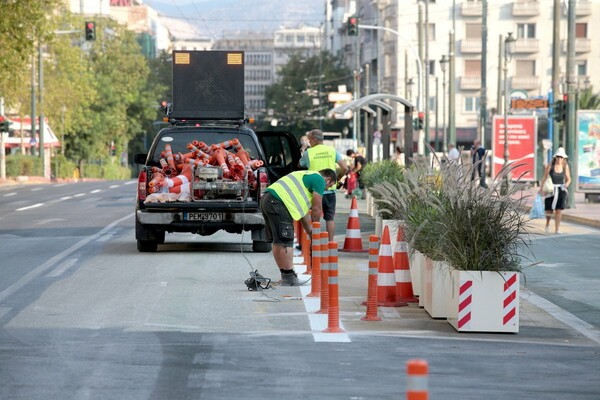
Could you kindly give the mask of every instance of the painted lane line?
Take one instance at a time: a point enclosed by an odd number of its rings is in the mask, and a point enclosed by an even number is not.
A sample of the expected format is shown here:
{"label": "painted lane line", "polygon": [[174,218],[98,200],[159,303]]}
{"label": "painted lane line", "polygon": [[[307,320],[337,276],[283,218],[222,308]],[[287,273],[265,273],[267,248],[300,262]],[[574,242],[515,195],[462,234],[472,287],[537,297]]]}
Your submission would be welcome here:
{"label": "painted lane line", "polygon": [[66,272],[78,262],[78,258],[72,258],[67,260],[66,260],[57,267],[52,271],[46,275],[46,276],[50,278],[54,278],[58,277],[62,275]]}
{"label": "painted lane line", "polygon": [[527,289],[521,288],[521,298],[523,298],[532,304],[540,308],[558,320],[569,326],[596,343],[600,344],[600,332],[592,325],[584,321],[553,303]]}
{"label": "painted lane line", "polygon": [[38,203],[36,204],[16,209],[16,211],[22,211],[34,208],[40,207],[44,205],[44,203]]}
{"label": "painted lane line", "polygon": [[117,188],[120,186],[118,185],[113,185],[109,186],[110,189]]}
{"label": "painted lane line", "polygon": [[7,193],[2,196],[4,197],[8,197],[13,196],[18,194],[15,192],[9,192],[11,193]]}
{"label": "painted lane line", "polygon": [[136,180],[131,180],[123,183],[125,184],[123,185],[127,185],[136,184],[139,182]]}
{"label": "painted lane line", "polygon": [[104,235],[112,229],[118,224],[131,218],[135,215],[131,213],[126,216],[112,222],[100,231],[93,235],[85,238],[76,243],[69,248],[56,255],[25,275],[16,282],[4,290],[0,292],[0,303],[8,297],[16,292],[31,282],[52,267],[63,260],[88,243],[95,240]]}
{"label": "painted lane line", "polygon": [[[310,325],[313,336],[315,342],[325,342],[346,343],[350,343],[351,341],[347,333],[324,333],[323,331],[328,328],[328,314],[315,314],[320,308],[320,297],[311,298],[306,296],[311,292],[311,286],[307,284],[300,286],[300,287],[306,311],[307,311]],[[302,264],[293,266],[298,275],[303,275],[306,270],[306,265]],[[340,329],[344,329],[342,322],[340,319],[339,324]]]}
{"label": "painted lane line", "polygon": [[61,200],[68,200],[74,198],[71,196],[65,196],[60,199]]}
{"label": "painted lane line", "polygon": [[100,189],[96,189],[94,190],[93,190],[89,193],[94,194],[102,191]]}
{"label": "painted lane line", "polygon": [[77,194],[76,194],[72,197],[80,197],[85,196],[85,193],[79,193]]}
{"label": "painted lane line", "polygon": [[31,188],[30,190],[33,192],[42,190],[42,188],[40,187],[36,188]]}

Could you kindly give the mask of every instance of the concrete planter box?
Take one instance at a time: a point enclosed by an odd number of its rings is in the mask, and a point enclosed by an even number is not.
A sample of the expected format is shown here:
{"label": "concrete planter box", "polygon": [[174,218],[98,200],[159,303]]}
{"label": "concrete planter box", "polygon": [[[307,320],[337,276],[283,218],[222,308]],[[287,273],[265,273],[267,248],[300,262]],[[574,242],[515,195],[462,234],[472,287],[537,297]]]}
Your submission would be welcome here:
{"label": "concrete planter box", "polygon": [[453,269],[451,273],[453,286],[448,308],[448,321],[458,332],[482,332],[519,333],[519,285],[520,281],[518,272],[462,271]]}
{"label": "concrete planter box", "polygon": [[450,273],[450,267],[445,261],[434,261],[427,257],[425,258],[424,279],[423,294],[425,310],[429,313],[432,318],[448,318],[448,305],[452,291],[452,281]]}
{"label": "concrete planter box", "polygon": [[423,292],[423,282],[425,263],[425,259],[424,255],[416,250],[410,252],[410,269],[412,285],[414,294],[419,297],[419,306],[423,307],[424,305],[422,296]]}

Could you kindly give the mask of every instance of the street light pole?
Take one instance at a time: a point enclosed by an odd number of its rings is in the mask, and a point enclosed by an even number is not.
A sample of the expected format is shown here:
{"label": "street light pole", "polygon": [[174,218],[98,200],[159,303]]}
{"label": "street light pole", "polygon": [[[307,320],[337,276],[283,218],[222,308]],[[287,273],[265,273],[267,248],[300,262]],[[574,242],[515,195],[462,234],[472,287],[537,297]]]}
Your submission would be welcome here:
{"label": "street light pole", "polygon": [[439,61],[441,69],[443,73],[442,88],[442,104],[443,102],[442,111],[442,121],[443,151],[446,152],[448,151],[448,140],[446,128],[446,75],[447,65],[449,61],[446,55],[442,55],[442,57]]}
{"label": "street light pole", "polygon": [[[508,93],[508,79],[507,81],[508,64],[511,60],[516,40],[512,35],[512,32],[509,32],[504,41],[505,47],[503,75],[504,73],[504,94],[505,98],[504,119],[504,167],[508,166],[509,160],[508,118],[508,111],[510,107],[509,100],[510,102],[510,97]],[[505,173],[503,185],[503,193],[507,193],[509,185],[509,179],[508,174]]]}

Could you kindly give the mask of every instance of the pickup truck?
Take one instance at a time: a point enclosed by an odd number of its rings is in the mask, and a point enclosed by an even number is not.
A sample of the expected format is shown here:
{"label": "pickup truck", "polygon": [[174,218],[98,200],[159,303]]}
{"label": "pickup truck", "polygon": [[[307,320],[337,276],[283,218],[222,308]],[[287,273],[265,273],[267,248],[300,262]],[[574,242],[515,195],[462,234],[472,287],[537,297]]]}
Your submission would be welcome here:
{"label": "pickup truck", "polygon": [[[165,233],[186,232],[202,235],[211,235],[221,230],[232,233],[251,232],[253,252],[269,252],[272,244],[265,242],[264,220],[259,208],[259,201],[268,184],[296,169],[300,158],[298,142],[293,135],[285,132],[264,132],[257,135],[253,130],[242,124],[204,123],[206,124],[175,125],[161,130],[154,139],[148,154],[135,154],[135,162],[142,165],[138,179],[135,225],[137,247],[140,252],[155,252],[165,241]],[[192,143],[197,143],[210,148],[220,144],[228,148],[229,154],[237,154],[236,148],[248,154],[251,167],[246,167],[240,179],[234,179],[231,173],[227,176],[220,164],[193,165],[187,169],[187,175],[172,170],[169,177],[163,177],[162,184],[152,184],[158,170],[165,170],[165,156],[173,158],[173,164],[182,163],[184,155],[189,154]],[[165,148],[169,149],[171,155],[166,155]]]}

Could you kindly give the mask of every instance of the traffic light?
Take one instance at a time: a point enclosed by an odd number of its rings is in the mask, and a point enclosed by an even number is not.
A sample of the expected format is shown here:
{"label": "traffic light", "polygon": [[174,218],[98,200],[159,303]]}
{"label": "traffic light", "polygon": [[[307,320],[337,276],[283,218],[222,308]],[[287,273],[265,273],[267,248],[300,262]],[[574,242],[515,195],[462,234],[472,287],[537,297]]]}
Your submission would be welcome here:
{"label": "traffic light", "polygon": [[554,118],[556,122],[562,122],[566,120],[567,109],[567,105],[565,101],[562,100],[558,100],[555,104],[554,111]]}
{"label": "traffic light", "polygon": [[358,34],[358,17],[354,16],[352,16],[348,18],[347,23],[347,32],[348,36],[357,36]]}
{"label": "traffic light", "polygon": [[12,124],[11,122],[7,120],[4,116],[0,116],[0,132],[8,132],[11,124]]}
{"label": "traffic light", "polygon": [[96,31],[95,22],[93,21],[86,21],[85,24],[85,37],[86,41],[94,41],[96,38]]}

